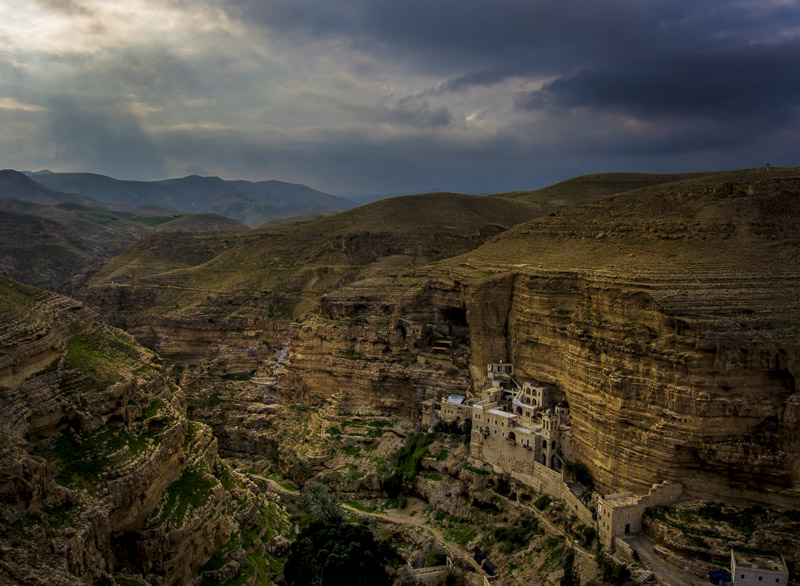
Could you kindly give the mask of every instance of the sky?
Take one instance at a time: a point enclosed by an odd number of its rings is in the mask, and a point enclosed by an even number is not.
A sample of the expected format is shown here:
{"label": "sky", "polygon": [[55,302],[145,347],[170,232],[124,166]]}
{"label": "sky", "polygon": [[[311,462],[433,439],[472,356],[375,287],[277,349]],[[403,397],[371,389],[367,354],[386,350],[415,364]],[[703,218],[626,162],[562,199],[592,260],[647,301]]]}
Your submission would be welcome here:
{"label": "sky", "polygon": [[0,0],[0,167],[22,170],[88,171],[126,179],[159,179],[196,174],[235,179],[291,181],[339,195],[446,190],[477,193],[533,189],[581,174],[612,171],[669,172],[800,165],[800,0],[123,0]]}

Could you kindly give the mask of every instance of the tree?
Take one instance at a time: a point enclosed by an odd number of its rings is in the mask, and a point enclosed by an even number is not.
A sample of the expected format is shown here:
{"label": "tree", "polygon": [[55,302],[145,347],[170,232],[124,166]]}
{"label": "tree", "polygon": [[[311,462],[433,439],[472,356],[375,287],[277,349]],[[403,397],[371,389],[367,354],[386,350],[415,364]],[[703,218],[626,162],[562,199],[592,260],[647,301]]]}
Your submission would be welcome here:
{"label": "tree", "polygon": [[389,549],[376,541],[369,529],[363,526],[337,522],[328,523],[316,522],[302,531],[291,548],[284,570],[284,574],[287,584],[297,586],[337,586],[346,584],[356,586],[388,586],[392,582],[385,568],[391,553]]}
{"label": "tree", "polygon": [[561,586],[580,586],[580,576],[577,568],[575,565],[575,558],[574,549],[571,548],[567,551],[563,566],[564,572],[560,582]]}
{"label": "tree", "polygon": [[343,511],[339,501],[337,498],[329,494],[327,488],[321,483],[312,481],[308,483],[303,487],[302,494],[302,503],[303,507],[310,517],[312,521],[320,521],[325,523],[336,522],[340,521],[343,517]]}

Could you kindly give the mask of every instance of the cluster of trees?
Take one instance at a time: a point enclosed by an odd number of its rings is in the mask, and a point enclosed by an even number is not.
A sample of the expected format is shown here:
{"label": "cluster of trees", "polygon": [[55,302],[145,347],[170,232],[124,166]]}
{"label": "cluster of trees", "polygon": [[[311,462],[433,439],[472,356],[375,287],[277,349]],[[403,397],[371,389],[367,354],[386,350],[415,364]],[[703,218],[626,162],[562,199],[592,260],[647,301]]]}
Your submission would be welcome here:
{"label": "cluster of trees", "polygon": [[357,586],[388,586],[392,581],[385,567],[397,556],[389,544],[378,542],[367,526],[346,522],[340,502],[335,496],[330,495],[322,483],[310,482],[303,488],[301,521],[305,526],[291,547],[284,570],[284,577],[287,584],[297,586],[339,586],[345,584]]}

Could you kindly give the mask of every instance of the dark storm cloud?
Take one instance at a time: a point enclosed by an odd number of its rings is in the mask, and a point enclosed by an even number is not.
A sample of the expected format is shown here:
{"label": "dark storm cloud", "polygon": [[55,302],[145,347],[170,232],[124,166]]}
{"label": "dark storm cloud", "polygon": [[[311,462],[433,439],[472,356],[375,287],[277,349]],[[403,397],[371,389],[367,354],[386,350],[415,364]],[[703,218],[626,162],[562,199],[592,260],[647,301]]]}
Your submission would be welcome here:
{"label": "dark storm cloud", "polygon": [[[401,2],[366,0],[131,0],[123,5],[95,0],[35,0],[42,29],[27,36],[10,19],[19,13],[8,5],[5,29],[0,17],[0,38],[17,35],[20,49],[0,50],[0,60],[15,68],[16,75],[0,76],[0,98],[15,131],[0,139],[0,146],[31,144],[29,136],[39,136],[40,152],[54,152],[61,165],[132,177],[202,168],[226,177],[271,178],[307,182],[322,190],[396,192],[434,187],[472,191],[530,188],[581,173],[603,171],[674,171],[798,163],[800,124],[800,3],[795,0],[496,0],[408,0]],[[103,24],[103,34],[72,34],[95,22]],[[27,46],[27,38],[48,38],[48,43]],[[56,164],[40,157],[42,167]]]}
{"label": "dark storm cloud", "polygon": [[[409,0],[402,2],[375,2],[371,0],[343,0],[335,3],[317,0],[259,2],[254,0],[232,0],[230,4],[274,34],[300,42],[317,39],[333,38],[344,39],[356,49],[370,51],[398,61],[408,61],[425,70],[444,72],[457,68],[477,67],[482,71],[490,66],[506,70],[509,63],[524,64],[528,71],[553,71],[564,63],[577,58],[598,43],[605,44],[609,38],[619,39],[638,36],[637,29],[627,27],[640,18],[640,11],[635,4],[621,2],[601,3],[587,1],[566,3],[550,1],[541,2],[502,0],[490,3],[482,0],[440,0],[436,2]],[[602,34],[598,34],[597,27],[606,27]]]}
{"label": "dark storm cloud", "polygon": [[165,171],[158,147],[142,128],[136,117],[126,110],[124,105],[117,103],[100,103],[84,99],[79,102],[64,98],[52,99],[49,105],[49,122],[47,141],[56,146],[58,162],[65,167],[77,170],[98,169],[119,178],[162,178]]}
{"label": "dark storm cloud", "polygon": [[428,128],[446,126],[452,122],[453,115],[447,107],[431,107],[428,101],[415,97],[405,97],[394,102],[387,100],[373,107],[343,103],[339,104],[342,109],[353,111],[364,121],[371,121],[375,123],[389,123],[407,127]]}
{"label": "dark storm cloud", "polygon": [[630,113],[637,116],[656,118],[672,116],[697,117],[716,119],[745,119],[757,117],[774,120],[778,124],[800,101],[800,76],[793,74],[800,64],[800,43],[793,40],[785,43],[756,46],[723,53],[668,54],[652,60],[641,61],[634,58],[625,63],[608,63],[554,80],[540,90],[519,95],[516,100],[517,106],[532,110],[552,108],[592,107]]}

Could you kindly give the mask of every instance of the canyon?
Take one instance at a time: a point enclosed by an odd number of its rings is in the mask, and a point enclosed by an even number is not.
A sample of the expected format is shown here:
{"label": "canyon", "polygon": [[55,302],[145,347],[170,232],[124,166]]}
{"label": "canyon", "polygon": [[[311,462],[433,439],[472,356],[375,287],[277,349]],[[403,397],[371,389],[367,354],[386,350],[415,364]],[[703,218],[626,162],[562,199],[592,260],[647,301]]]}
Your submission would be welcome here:
{"label": "canyon", "polygon": [[[259,576],[255,557],[279,554],[290,536],[287,511],[262,476],[274,474],[301,484],[320,479],[341,494],[381,498],[392,455],[419,426],[421,402],[456,393],[473,396],[487,385],[486,363],[513,362],[516,378],[550,384],[567,396],[571,420],[570,458],[586,468],[598,495],[627,491],[642,495],[662,480],[682,484],[685,498],[787,510],[800,509],[800,394],[796,386],[800,324],[800,168],[675,176],[573,198],[544,205],[522,192],[511,198],[438,194],[385,200],[334,215],[245,231],[153,233],[122,254],[76,275],[61,289],[75,300],[3,280],[0,380],[4,401],[0,514],[9,529],[1,537],[0,575],[11,581],[30,575],[51,583],[102,582],[120,577],[165,584],[182,583],[199,575],[222,582],[248,569]],[[453,442],[425,458],[428,476],[414,479],[414,492],[443,514],[464,517],[476,505],[494,507],[485,471]],[[199,485],[202,498],[182,507],[181,487]],[[233,562],[212,570],[206,563],[220,550]],[[67,459],[108,462],[102,466],[73,466]]]}
{"label": "canyon", "polygon": [[[572,406],[576,457],[587,465],[603,491],[642,490],[665,479],[683,483],[691,495],[790,507],[800,495],[798,459],[797,326],[798,304],[797,175],[793,170],[764,170],[698,177],[598,199],[515,226],[472,251],[432,263],[414,263],[402,243],[392,245],[369,234],[348,234],[352,267],[287,273],[267,292],[245,281],[249,270],[245,260],[225,282],[226,290],[164,291],[179,277],[198,283],[222,257],[236,257],[236,245],[202,264],[124,278],[125,266],[143,266],[131,258],[113,267],[114,287],[98,276],[77,294],[112,322],[126,327],[167,359],[219,372],[250,372],[287,401],[312,402],[346,393],[357,406],[413,419],[421,400],[481,386],[484,364],[502,359],[513,362],[521,376],[553,384],[564,390]],[[451,340],[459,350],[431,360],[410,349],[406,326],[418,323]],[[182,295],[181,311],[168,309],[174,295]],[[293,320],[279,318],[280,308],[296,311]],[[304,296],[319,300],[315,307]]]}

